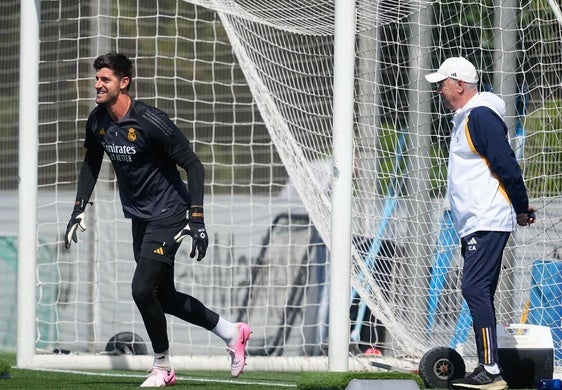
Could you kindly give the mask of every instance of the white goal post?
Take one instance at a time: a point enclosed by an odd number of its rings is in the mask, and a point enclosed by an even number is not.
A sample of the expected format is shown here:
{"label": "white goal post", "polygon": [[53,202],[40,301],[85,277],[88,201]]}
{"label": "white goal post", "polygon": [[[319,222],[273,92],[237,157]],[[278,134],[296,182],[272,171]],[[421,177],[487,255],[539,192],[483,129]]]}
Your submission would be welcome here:
{"label": "white goal post", "polygon": [[22,142],[19,149],[19,181],[18,236],[18,264],[22,265],[18,268],[17,283],[18,288],[17,299],[17,331],[19,336],[17,344],[18,356],[18,366],[25,366],[35,354],[35,336],[36,331],[35,314],[36,297],[35,292],[36,279],[34,271],[36,267],[37,249],[32,243],[37,242],[37,232],[35,226],[37,221],[36,196],[37,192],[38,136],[38,110],[27,111],[28,104],[36,108],[38,100],[39,73],[38,69],[39,59],[39,29],[40,11],[38,2],[24,1],[21,5],[20,31],[28,31],[29,36],[21,35],[20,76],[20,95],[19,118],[20,138],[27,141]]}
{"label": "white goal post", "polygon": [[[63,250],[62,236],[70,215],[80,163],[86,118],[93,106],[93,59],[111,49],[129,55],[135,65],[132,95],[166,111],[187,136],[206,167],[205,218],[211,241],[207,257],[200,263],[193,262],[182,247],[175,262],[177,289],[195,296],[228,319],[248,321],[255,331],[250,342],[248,370],[368,370],[378,354],[398,365],[411,365],[435,344],[454,347],[469,361],[474,358],[470,323],[460,292],[461,259],[444,194],[450,118],[424,76],[450,55],[467,56],[481,72],[481,89],[492,89],[505,99],[510,139],[523,170],[532,203],[539,208],[537,224],[517,231],[508,244],[496,300],[499,322],[550,325],[555,343],[555,365],[562,368],[562,328],[558,321],[562,296],[561,233],[562,91],[562,29],[558,9],[548,1],[425,1],[421,0],[349,1],[80,0],[21,1],[19,192],[1,191],[7,201],[17,195],[19,206],[17,218],[3,208],[5,227],[18,220],[17,355],[19,367],[123,368],[144,370],[151,365],[151,347],[129,291],[133,266],[129,222],[123,218],[112,170],[105,160],[87,216],[88,229],[70,251]],[[178,369],[229,369],[223,343],[208,332],[169,317],[172,364]],[[136,335],[146,344],[148,355],[113,348],[110,339],[120,334]]]}

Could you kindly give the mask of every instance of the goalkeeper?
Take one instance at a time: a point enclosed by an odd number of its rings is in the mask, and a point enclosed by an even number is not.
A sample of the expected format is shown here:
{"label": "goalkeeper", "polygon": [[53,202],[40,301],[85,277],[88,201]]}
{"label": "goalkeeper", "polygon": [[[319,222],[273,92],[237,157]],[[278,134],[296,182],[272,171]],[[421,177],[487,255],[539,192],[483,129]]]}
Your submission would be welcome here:
{"label": "goalkeeper", "polygon": [[517,225],[527,226],[535,222],[535,208],[529,205],[526,188],[515,155],[508,142],[508,129],[503,119],[506,109],[505,102],[498,96],[489,92],[478,93],[479,78],[475,68],[469,61],[461,57],[453,57],[444,61],[436,72],[425,76],[426,80],[437,85],[437,92],[441,97],[446,108],[454,111],[448,163],[448,193],[456,229],[461,239],[461,253],[464,259],[461,291],[468,305],[472,317],[479,364],[468,377],[451,381],[454,389],[475,389],[502,390],[508,388],[498,365],[498,356],[494,296],[498,283],[504,249],[511,233]]}
{"label": "goalkeeper", "polygon": [[[245,363],[245,349],[251,331],[246,323],[231,323],[205,306],[192,296],[176,291],[174,283],[174,259],[182,240],[189,236],[192,244],[190,257],[202,260],[206,254],[208,238],[204,222],[203,200],[204,196],[204,167],[192,149],[188,140],[163,111],[132,98],[129,93],[133,75],[132,63],[124,54],[109,53],[96,58],[93,64],[95,71],[96,107],[92,110],[87,121],[84,145],[86,153],[78,178],[76,201],[65,233],[65,248],[70,248],[72,241],[77,242],[77,230],[85,231],[85,208],[93,191],[101,166],[104,153],[110,158],[116,175],[124,216],[131,219],[134,260],[136,265],[132,281],[132,296],[140,312],[154,351],[153,370],[141,387],[158,387],[174,385],[176,379],[169,357],[169,344],[165,312],[211,331],[225,341],[231,360],[231,373],[235,378],[242,373]],[[176,166],[183,168],[187,173],[187,187],[183,181]]]}

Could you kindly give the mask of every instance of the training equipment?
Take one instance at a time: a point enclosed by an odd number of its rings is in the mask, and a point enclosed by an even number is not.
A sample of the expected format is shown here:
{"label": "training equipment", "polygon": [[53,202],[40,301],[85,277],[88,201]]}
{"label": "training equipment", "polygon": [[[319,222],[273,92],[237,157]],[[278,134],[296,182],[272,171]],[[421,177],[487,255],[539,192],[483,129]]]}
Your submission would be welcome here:
{"label": "training equipment", "polygon": [[545,379],[539,381],[537,386],[537,390],[555,390],[562,389],[562,381],[559,379]]}
{"label": "training equipment", "polygon": [[536,325],[524,324],[510,324],[505,326],[501,325],[497,325],[499,359],[502,364],[502,375],[511,388],[534,388],[541,379],[552,379],[554,366],[553,338],[549,327]]}
{"label": "training equipment", "polygon": [[105,352],[113,354],[141,355],[147,355],[147,348],[145,343],[143,339],[138,335],[131,332],[120,332],[110,338],[105,348]]}
{"label": "training equipment", "polygon": [[419,376],[423,379],[426,386],[434,388],[448,388],[453,380],[463,378],[466,373],[466,369],[464,361],[461,355],[452,348],[444,347],[435,347],[424,354],[420,360],[419,365]]}
{"label": "training equipment", "polygon": [[[69,251],[64,250],[64,233],[75,195],[76,178],[83,155],[84,124],[94,102],[92,63],[96,56],[114,49],[130,55],[135,66],[131,94],[166,111],[186,135],[206,168],[205,223],[211,238],[205,261],[194,267],[185,245],[180,247],[175,265],[177,288],[202,300],[226,317],[249,323],[253,330],[250,365],[253,370],[327,370],[330,358],[342,353],[352,368],[369,367],[360,356],[347,355],[358,348],[330,347],[330,338],[353,331],[353,343],[378,347],[386,358],[420,357],[434,345],[454,347],[468,363],[475,354],[460,292],[461,262],[457,244],[448,233],[445,192],[450,114],[445,114],[434,87],[423,78],[449,56],[464,56],[475,65],[483,85],[504,97],[508,110],[505,118],[513,138],[517,121],[525,127],[525,145],[516,146],[532,203],[538,208],[536,224],[517,230],[507,248],[495,302],[500,323],[519,322],[530,296],[532,262],[560,259],[562,200],[560,169],[562,117],[560,99],[560,25],[552,7],[544,2],[492,1],[324,1],[174,1],[90,0],[41,2],[41,9],[34,13],[33,2],[2,1],[5,29],[21,16],[21,56],[14,54],[20,29],[12,29],[0,45],[4,96],[20,96],[20,123],[7,119],[3,137],[3,228],[19,229],[26,245],[19,244],[18,366],[147,368],[145,356],[108,356],[102,352],[114,333],[131,331],[148,340],[129,292],[133,269],[130,223],[123,218],[112,169],[105,160],[92,198],[97,206],[87,210],[88,230]],[[175,368],[229,370],[222,340],[172,317],[169,323]],[[350,298],[345,288],[335,291],[342,302],[329,303],[329,287],[346,280],[350,270],[353,296],[360,309],[348,324]],[[342,309],[343,314],[328,325],[340,327],[327,337],[328,309]],[[289,176],[298,196],[277,199]],[[353,20],[340,28],[341,6],[352,8]],[[353,149],[341,153],[340,133],[354,139]],[[273,227],[277,215],[307,215],[308,221],[290,217]],[[46,263],[35,258],[42,247],[54,254]],[[370,244],[343,247],[350,235]],[[19,110],[12,98],[4,104],[6,115]],[[525,92],[526,110],[517,110],[515,101]],[[270,243],[262,262],[257,262],[268,234]],[[383,330],[360,337],[372,328],[374,317]],[[318,255],[322,247],[345,256]],[[49,353],[56,348],[72,351],[67,355]],[[22,77],[17,95],[13,93],[18,73]],[[394,250],[383,253],[383,243],[391,243]],[[342,60],[352,71],[339,72]],[[336,55],[344,46],[350,55]],[[43,316],[46,307],[55,315]],[[332,225],[338,238],[332,242]],[[55,330],[46,336],[44,327]],[[318,239],[312,244],[313,228]]]}
{"label": "training equipment", "polygon": [[370,365],[379,368],[390,371],[412,374],[419,374],[418,370],[412,369],[402,368],[404,367],[393,366],[385,363],[377,362],[376,360],[370,362]]}

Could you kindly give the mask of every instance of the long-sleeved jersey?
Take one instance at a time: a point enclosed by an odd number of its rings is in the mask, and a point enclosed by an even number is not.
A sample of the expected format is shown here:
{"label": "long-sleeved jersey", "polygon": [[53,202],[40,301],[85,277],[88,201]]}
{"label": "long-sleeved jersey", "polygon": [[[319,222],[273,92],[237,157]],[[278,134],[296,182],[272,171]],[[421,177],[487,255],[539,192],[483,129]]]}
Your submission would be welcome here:
{"label": "long-sleeved jersey", "polygon": [[[193,204],[203,205],[204,169],[200,161],[191,148],[187,139],[163,111],[139,101],[132,100],[128,113],[120,120],[114,121],[103,106],[98,106],[91,112],[86,125],[86,136],[84,144],[87,151],[79,179],[77,199],[88,200],[94,187],[101,165],[104,152],[108,155],[115,171],[123,210],[125,217],[149,220],[164,218],[186,210]],[[186,170],[189,186],[188,190],[177,169],[177,164]]]}
{"label": "long-sleeved jersey", "polygon": [[480,230],[495,231],[514,231],[516,227],[516,214],[527,212],[528,206],[528,199],[520,168],[508,140],[507,126],[502,118],[505,113],[505,103],[497,95],[487,92],[476,94],[463,108],[456,111],[453,120],[448,170],[448,192],[456,229],[461,237]]}

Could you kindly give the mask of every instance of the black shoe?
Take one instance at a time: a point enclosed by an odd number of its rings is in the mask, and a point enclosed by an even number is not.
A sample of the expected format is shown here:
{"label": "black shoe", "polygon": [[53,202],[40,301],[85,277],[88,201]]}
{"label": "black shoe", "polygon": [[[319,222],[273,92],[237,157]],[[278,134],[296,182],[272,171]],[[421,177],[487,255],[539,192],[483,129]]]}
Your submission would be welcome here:
{"label": "black shoe", "polygon": [[483,365],[479,365],[473,372],[464,378],[454,380],[450,383],[453,389],[469,389],[492,390],[504,390],[508,388],[507,383],[500,374],[491,374],[486,371]]}

